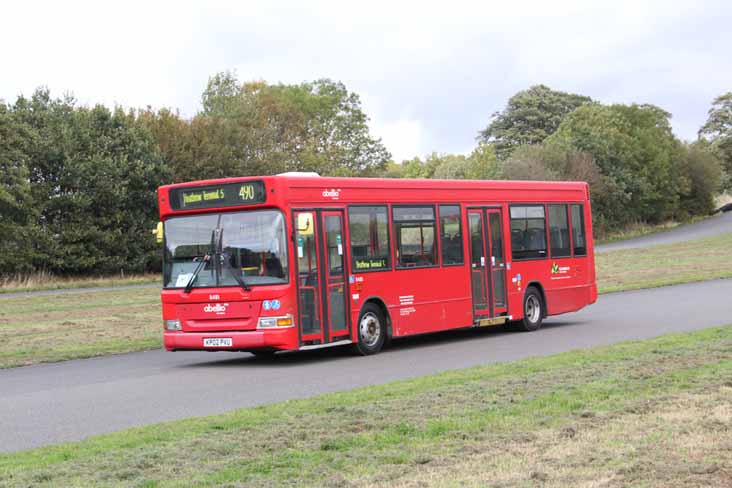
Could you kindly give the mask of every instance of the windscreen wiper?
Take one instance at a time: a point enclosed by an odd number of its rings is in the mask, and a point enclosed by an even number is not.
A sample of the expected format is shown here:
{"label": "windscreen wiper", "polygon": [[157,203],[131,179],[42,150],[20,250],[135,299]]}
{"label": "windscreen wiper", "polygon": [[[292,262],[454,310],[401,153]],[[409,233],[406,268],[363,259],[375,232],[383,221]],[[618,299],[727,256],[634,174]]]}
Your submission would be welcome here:
{"label": "windscreen wiper", "polygon": [[228,260],[224,258],[223,253],[222,245],[223,241],[223,229],[219,229],[218,240],[217,239],[218,244],[216,250],[216,259],[217,263],[223,264],[237,283],[243,290],[247,291],[251,291],[251,289],[241,276],[236,273],[233,267]]}
{"label": "windscreen wiper", "polygon": [[184,293],[190,293],[191,290],[195,281],[207,262],[211,261],[212,256],[216,254],[216,232],[218,229],[218,227],[212,231],[210,245],[207,254],[205,254],[194,271],[186,285],[184,289]]}
{"label": "windscreen wiper", "polygon": [[234,269],[229,262],[225,260],[226,266],[226,267],[229,271],[232,277],[233,277],[240,287],[246,291],[251,291],[251,287],[247,285],[247,284],[243,279],[241,276],[237,275]]}
{"label": "windscreen wiper", "polygon": [[199,274],[207,262],[209,262],[211,258],[211,254],[205,254],[194,271],[184,289],[184,293],[190,293],[194,283]]}

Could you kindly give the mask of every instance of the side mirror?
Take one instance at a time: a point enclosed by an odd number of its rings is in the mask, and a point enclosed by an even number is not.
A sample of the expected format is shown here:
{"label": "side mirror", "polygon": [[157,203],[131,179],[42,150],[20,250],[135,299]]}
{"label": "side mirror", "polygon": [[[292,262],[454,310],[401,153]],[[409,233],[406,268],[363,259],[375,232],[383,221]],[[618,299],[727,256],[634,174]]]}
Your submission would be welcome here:
{"label": "side mirror", "polygon": [[299,213],[297,220],[297,232],[302,235],[313,235],[314,231],[313,218],[313,213]]}
{"label": "side mirror", "polygon": [[158,222],[156,228],[152,230],[152,233],[155,237],[157,243],[161,243],[163,242],[164,234],[164,227],[162,222]]}

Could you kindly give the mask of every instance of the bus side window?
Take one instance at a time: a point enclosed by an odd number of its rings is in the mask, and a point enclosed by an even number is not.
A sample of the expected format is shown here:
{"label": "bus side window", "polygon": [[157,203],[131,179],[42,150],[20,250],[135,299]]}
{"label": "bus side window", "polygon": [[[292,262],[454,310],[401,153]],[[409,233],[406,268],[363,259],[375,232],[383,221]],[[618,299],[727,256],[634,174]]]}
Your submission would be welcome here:
{"label": "bus side window", "polygon": [[397,267],[402,268],[432,266],[436,264],[435,232],[435,216],[434,207],[417,206],[413,207],[393,207],[393,223],[396,242],[396,257]]}
{"label": "bus side window", "polygon": [[460,207],[456,205],[439,205],[440,231],[440,236],[442,260],[442,265],[459,265],[463,264],[463,245],[461,227],[461,216]]}
{"label": "bus side window", "polygon": [[348,208],[349,220],[349,231],[351,244],[352,268],[353,273],[376,270],[385,270],[391,268],[389,236],[386,206],[353,206]]}
{"label": "bus side window", "polygon": [[529,259],[534,258],[545,258],[547,255],[547,245],[545,221],[545,211],[543,205],[511,205],[510,210],[511,233],[512,247],[512,256],[513,260]]}
{"label": "bus side window", "polygon": [[569,229],[567,205],[558,205],[552,204],[548,206],[548,218],[551,258],[570,257],[571,253],[569,238]]}
{"label": "bus side window", "polygon": [[584,256],[587,254],[585,229],[584,224],[584,218],[583,205],[579,204],[571,204],[572,235],[573,247],[575,256]]}

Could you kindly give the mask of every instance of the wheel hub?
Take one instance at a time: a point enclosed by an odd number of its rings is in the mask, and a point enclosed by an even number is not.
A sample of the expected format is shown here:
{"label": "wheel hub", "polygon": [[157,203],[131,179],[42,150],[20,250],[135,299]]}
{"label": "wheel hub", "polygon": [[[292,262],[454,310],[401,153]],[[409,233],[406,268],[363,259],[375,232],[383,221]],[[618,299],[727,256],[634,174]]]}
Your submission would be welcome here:
{"label": "wheel hub", "polygon": [[377,317],[370,313],[367,313],[362,319],[359,326],[359,332],[361,340],[366,346],[371,347],[377,343],[380,337],[381,329],[379,321]]}

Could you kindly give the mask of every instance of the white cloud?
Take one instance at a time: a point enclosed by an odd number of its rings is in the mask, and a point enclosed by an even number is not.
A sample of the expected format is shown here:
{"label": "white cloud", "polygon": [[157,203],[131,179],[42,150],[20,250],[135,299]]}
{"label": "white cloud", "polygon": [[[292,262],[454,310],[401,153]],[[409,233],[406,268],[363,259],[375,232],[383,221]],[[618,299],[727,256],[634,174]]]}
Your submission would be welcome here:
{"label": "white cloud", "polygon": [[420,121],[411,119],[398,119],[393,121],[382,123],[372,121],[371,125],[371,133],[376,137],[380,137],[385,146],[391,151],[393,160],[401,163],[402,161],[423,155],[422,148],[422,135],[423,129]]}
{"label": "white cloud", "polygon": [[283,2],[140,2],[8,2],[2,6],[0,97],[10,102],[20,93],[28,95],[39,85],[47,85],[56,96],[72,90],[82,102],[179,108],[188,116],[196,112],[208,76],[220,70],[236,69],[241,79],[295,82],[330,76],[361,95],[375,134],[381,136],[397,160],[431,152],[460,152],[474,144],[475,135],[515,92],[537,83],[610,101],[654,103],[675,114],[673,121],[679,136],[690,139],[704,120],[712,98],[731,89],[732,69],[728,53],[732,32],[728,27],[732,4],[723,0],[698,3],[656,0],[649,2],[620,0],[604,4],[584,0],[500,2],[400,2],[379,0],[355,3],[337,1]]}

